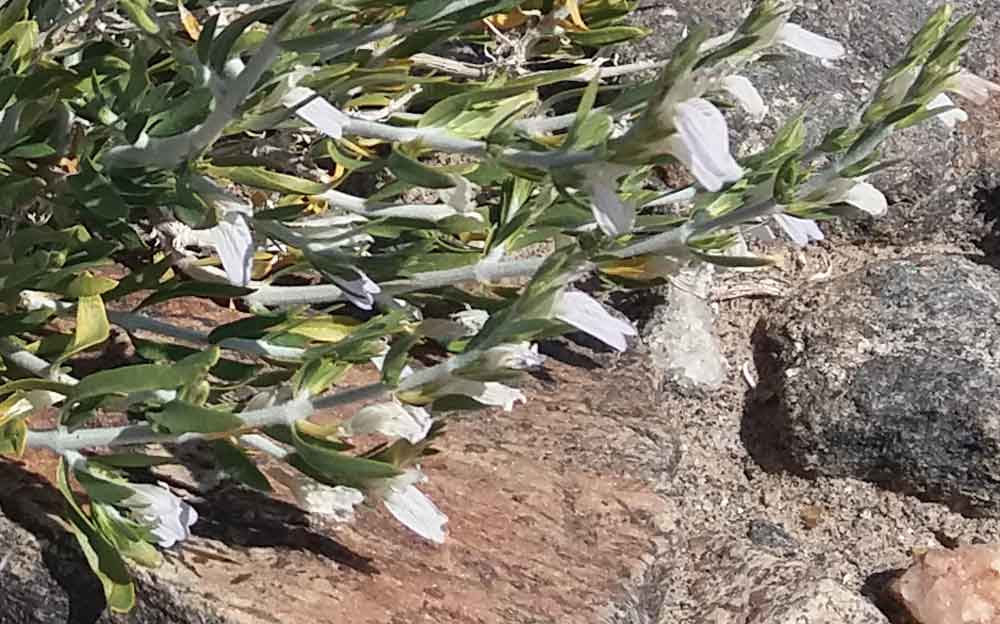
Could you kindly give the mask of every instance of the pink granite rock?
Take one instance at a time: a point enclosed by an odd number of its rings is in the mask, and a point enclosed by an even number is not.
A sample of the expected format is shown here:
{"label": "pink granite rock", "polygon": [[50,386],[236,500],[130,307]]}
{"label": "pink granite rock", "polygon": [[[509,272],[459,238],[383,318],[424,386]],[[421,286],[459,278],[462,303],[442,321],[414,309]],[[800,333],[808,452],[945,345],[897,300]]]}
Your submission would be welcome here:
{"label": "pink granite rock", "polygon": [[917,556],[915,564],[897,580],[894,589],[915,620],[921,624],[993,624],[1000,621],[1000,544],[985,545],[965,545],[953,550],[934,549]]}

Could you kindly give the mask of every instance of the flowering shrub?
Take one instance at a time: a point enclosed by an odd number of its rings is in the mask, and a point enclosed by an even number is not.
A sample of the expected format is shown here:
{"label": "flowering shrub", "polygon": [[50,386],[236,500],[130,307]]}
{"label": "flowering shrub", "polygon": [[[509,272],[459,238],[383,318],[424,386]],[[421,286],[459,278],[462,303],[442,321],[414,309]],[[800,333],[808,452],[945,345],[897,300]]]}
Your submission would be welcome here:
{"label": "flowering shrub", "polygon": [[[61,455],[57,484],[67,501],[66,519],[115,610],[129,611],[135,600],[126,562],[155,567],[160,551],[186,539],[197,521],[195,509],[152,476],[177,443],[205,440],[224,473],[251,488],[272,489],[256,462],[264,454],[289,465],[298,476],[286,483],[306,510],[348,521],[360,503],[380,504],[421,538],[442,542],[447,519],[421,491],[421,464],[451,410],[496,407],[508,410],[526,397],[511,384],[518,372],[541,365],[537,340],[580,330],[621,351],[636,330],[575,284],[596,274],[601,288],[637,288],[661,283],[684,265],[759,266],[770,259],[731,251],[747,232],[776,223],[799,245],[823,237],[814,220],[860,211],[876,216],[886,212],[886,199],[863,178],[884,165],[879,148],[893,131],[936,117],[950,124],[965,118],[945,92],[982,100],[999,87],[963,71],[958,63],[972,22],[943,7],[928,20],[851,125],[830,130],[819,144],[806,146],[803,118],[790,119],[763,152],[734,159],[723,103],[733,101],[754,121],[768,114],[764,100],[741,71],[781,47],[829,61],[844,55],[844,46],[787,21],[792,7],[784,0],[761,0],[737,30],[717,36],[693,28],[664,61],[612,66],[594,52],[644,34],[625,22],[634,5],[626,0],[402,0],[300,0],[237,6],[211,2],[10,0],[0,12],[0,325],[0,453],[18,457],[30,446]],[[247,315],[204,334],[146,315],[143,309],[178,296],[233,303]],[[78,378],[71,374],[81,353],[102,351],[115,325],[127,332],[135,356]],[[683,190],[658,187],[653,170],[670,161],[682,164],[695,181]],[[309,421],[318,410],[357,404],[351,417],[332,426]],[[378,381],[355,387],[344,382],[348,369],[375,365]]]}

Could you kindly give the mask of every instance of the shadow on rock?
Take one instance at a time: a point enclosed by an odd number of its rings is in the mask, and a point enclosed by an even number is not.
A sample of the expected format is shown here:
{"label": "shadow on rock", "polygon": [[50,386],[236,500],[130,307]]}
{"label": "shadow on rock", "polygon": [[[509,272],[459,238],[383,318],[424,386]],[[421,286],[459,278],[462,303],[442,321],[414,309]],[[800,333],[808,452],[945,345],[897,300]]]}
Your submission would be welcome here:
{"label": "shadow on rock", "polygon": [[743,444],[751,458],[766,472],[788,472],[801,476],[811,476],[805,468],[794,461],[787,451],[792,441],[786,433],[790,430],[790,416],[779,400],[780,389],[777,385],[781,378],[778,364],[773,355],[779,347],[765,329],[764,321],[759,321],[751,336],[754,362],[759,381],[756,387],[749,389],[745,394],[743,415],[741,420],[740,435]]}
{"label": "shadow on rock", "polygon": [[975,245],[991,260],[993,266],[1000,268],[1000,227],[1000,174],[982,182],[975,193],[975,197],[977,213],[982,216],[989,229]]}
{"label": "shadow on rock", "polygon": [[[26,470],[17,464],[0,459],[0,482],[5,485],[0,495],[0,511],[4,516],[36,537],[41,547],[41,560],[52,579],[65,593],[68,604],[67,624],[92,624],[98,621],[107,608],[100,582],[90,570],[74,538],[48,514],[61,514],[64,505],[62,495],[44,478]],[[38,579],[39,586],[45,582]],[[48,600],[56,600],[51,595]]]}
{"label": "shadow on rock", "polygon": [[309,525],[308,515],[298,507],[252,490],[233,485],[228,485],[216,489],[204,496],[201,502],[192,502],[199,515],[199,520],[192,528],[195,535],[218,541],[234,547],[256,547],[289,548],[305,550],[334,561],[350,569],[367,574],[378,574],[378,570],[372,563],[372,559],[362,555],[328,536],[314,530]]}
{"label": "shadow on rock", "polygon": [[896,598],[891,589],[893,582],[902,575],[905,570],[901,569],[894,569],[872,574],[866,578],[861,590],[862,594],[872,602],[886,617],[893,624],[917,624],[909,615],[906,609]]}

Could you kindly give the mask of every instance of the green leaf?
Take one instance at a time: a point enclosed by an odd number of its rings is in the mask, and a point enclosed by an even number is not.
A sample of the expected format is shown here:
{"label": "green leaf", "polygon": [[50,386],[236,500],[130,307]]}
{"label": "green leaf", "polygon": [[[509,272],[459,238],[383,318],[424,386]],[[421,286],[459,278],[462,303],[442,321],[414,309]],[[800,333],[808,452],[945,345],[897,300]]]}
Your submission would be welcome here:
{"label": "green leaf", "polygon": [[160,30],[158,25],[155,20],[151,17],[147,11],[147,3],[142,0],[118,0],[118,4],[125,10],[132,22],[149,34],[157,34]]}
{"label": "green leaf", "polygon": [[120,515],[114,515],[108,512],[109,507],[99,503],[92,503],[91,507],[93,519],[97,527],[115,546],[122,555],[140,565],[151,568],[158,567],[162,562],[162,557],[150,541],[155,538],[147,528]]}
{"label": "green leaf", "polygon": [[124,613],[130,611],[135,605],[135,590],[125,564],[120,554],[112,542],[101,533],[79,506],[68,483],[68,471],[65,460],[61,460],[57,476],[57,487],[67,501],[67,513],[70,521],[68,528],[75,536],[89,565],[102,584],[108,606],[114,611]]}
{"label": "green leaf", "polygon": [[119,504],[133,495],[134,491],[129,487],[94,475],[86,471],[77,471],[75,474],[77,480],[85,489],[89,497],[93,500],[110,504]]}
{"label": "green leaf", "polygon": [[6,152],[4,156],[11,158],[32,159],[37,159],[46,158],[56,154],[56,150],[45,143],[32,143],[22,145],[14,148]]}
{"label": "green leaf", "polygon": [[162,428],[171,433],[221,433],[236,430],[244,426],[243,421],[233,413],[203,407],[179,400],[175,400],[166,404],[161,411],[147,411],[148,418]]}
{"label": "green leaf", "polygon": [[292,442],[299,456],[311,467],[329,481],[348,486],[361,487],[372,480],[391,478],[403,474],[397,468],[389,464],[354,457],[326,447],[321,441],[301,434],[295,425],[291,429]]}
{"label": "green leaf", "polygon": [[295,374],[292,379],[292,383],[296,396],[304,392],[311,396],[316,396],[322,393],[335,383],[350,369],[351,365],[345,362],[338,362],[325,358],[315,358],[306,362]]}
{"label": "green leaf", "polygon": [[568,31],[564,34],[573,44],[582,46],[595,48],[620,43],[647,36],[650,32],[646,29],[630,26],[613,26],[609,27],[585,31]]}
{"label": "green leaf", "polygon": [[385,357],[382,368],[382,382],[393,388],[398,384],[404,368],[406,366],[410,350],[422,341],[422,336],[418,333],[414,333],[402,335],[394,341]]}
{"label": "green leaf", "polygon": [[100,295],[90,295],[80,297],[77,303],[75,332],[71,341],[60,356],[54,360],[53,365],[57,366],[74,355],[106,341],[110,334],[110,326],[102,299]]}
{"label": "green leaf", "polygon": [[231,23],[212,42],[209,58],[211,67],[216,71],[221,73],[224,65],[237,41],[248,27],[257,22],[279,17],[285,13],[292,3],[286,2],[255,10],[242,16]]}
{"label": "green leaf", "polygon": [[69,298],[83,298],[99,296],[116,288],[119,284],[116,280],[102,276],[96,275],[89,271],[85,271],[79,275],[68,285],[64,291],[64,295]]}
{"label": "green leaf", "polygon": [[228,179],[238,183],[262,189],[292,194],[307,195],[316,195],[328,190],[329,186],[301,178],[268,170],[262,167],[245,166],[225,167],[210,166],[206,168],[207,172],[214,176]]}
{"label": "green leaf", "polygon": [[75,401],[108,394],[122,394],[163,389],[175,389],[191,383],[206,374],[209,369],[217,363],[220,353],[219,348],[214,346],[201,352],[196,353],[182,360],[173,366],[165,366],[157,364],[145,364],[126,366],[94,373],[81,380],[76,386],[70,386],[69,397]]}
{"label": "green leaf", "polygon": [[196,45],[198,57],[203,64],[207,64],[210,59],[210,53],[213,44],[221,13],[217,13],[209,18],[203,26]]}
{"label": "green leaf", "polygon": [[748,255],[750,256],[739,256],[710,253],[706,253],[691,249],[691,253],[698,258],[709,263],[728,268],[754,268],[772,266],[779,260],[774,257]]}
{"label": "green leaf", "polygon": [[456,183],[452,177],[407,156],[397,149],[393,149],[391,154],[386,162],[386,166],[400,180],[416,186],[439,189],[454,187]]}
{"label": "green leaf", "polygon": [[213,453],[225,473],[231,478],[254,489],[265,492],[274,491],[269,481],[245,451],[226,440],[215,440],[210,443]]}
{"label": "green leaf", "polygon": [[193,297],[219,299],[225,299],[240,298],[252,293],[254,289],[213,282],[183,281],[175,281],[165,285],[142,301],[135,309],[139,309],[180,297]]}
{"label": "green leaf", "polygon": [[13,0],[4,7],[0,13],[0,34],[4,33],[16,23],[28,18],[28,6],[31,0]]}
{"label": "green leaf", "polygon": [[11,455],[17,458],[21,457],[26,447],[27,439],[27,426],[25,422],[22,418],[11,418],[0,424],[0,455]]}

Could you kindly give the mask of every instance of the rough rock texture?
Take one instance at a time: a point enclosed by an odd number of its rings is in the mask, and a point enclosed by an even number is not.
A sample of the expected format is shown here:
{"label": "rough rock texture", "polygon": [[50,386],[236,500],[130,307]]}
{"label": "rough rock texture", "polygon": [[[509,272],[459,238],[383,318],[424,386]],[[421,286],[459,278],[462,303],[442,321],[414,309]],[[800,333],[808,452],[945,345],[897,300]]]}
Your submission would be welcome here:
{"label": "rough rock texture", "polygon": [[[13,522],[0,512],[0,542],[5,563],[0,576],[0,624],[126,624],[227,624],[229,620],[216,616],[211,606],[197,596],[185,595],[169,585],[142,574],[137,583],[140,594],[137,608],[128,615],[115,615],[105,610],[100,584],[91,574],[72,538],[45,520],[36,509],[22,519],[44,537],[39,537]],[[5,478],[0,469],[0,480]]]}
{"label": "rough rock texture", "polygon": [[[790,50],[784,60],[754,69],[748,73],[772,109],[762,124],[737,123],[740,152],[749,153],[768,144],[774,131],[787,119],[805,110],[811,141],[817,140],[827,130],[847,123],[856,109],[864,104],[889,64],[899,58],[913,33],[941,2],[937,0],[871,0],[815,0],[801,3],[792,21],[846,44],[847,57],[827,64]],[[996,123],[1000,105],[996,100],[982,108],[958,102],[971,113],[967,127],[953,132],[936,120],[895,135],[883,151],[888,159],[903,158],[904,162],[873,177],[872,182],[886,193],[891,207],[888,216],[877,220],[824,226],[828,232],[840,232],[840,238],[855,241],[883,240],[895,244],[919,242],[945,242],[982,238],[989,231],[981,215],[977,215],[972,197],[977,190],[997,183],[982,171],[998,161],[1000,128]],[[674,0],[664,3],[648,3],[635,19],[655,33],[632,47],[629,58],[658,58],[670,54],[688,23],[706,23],[719,33],[737,25],[752,3],[747,0]],[[966,58],[968,69],[995,81],[1000,80],[1000,64],[995,53],[996,38],[1000,30],[1000,7],[996,0],[959,0],[951,2],[957,14],[977,13],[978,20]]]}
{"label": "rough rock texture", "polygon": [[992,624],[1000,620],[1000,544],[963,546],[953,550],[933,549],[917,556],[916,561],[893,585],[894,592],[919,624]]}
{"label": "rough rock texture", "polygon": [[664,373],[665,378],[673,386],[682,391],[697,389],[711,390],[720,387],[725,380],[727,364],[713,326],[715,315],[706,300],[712,280],[713,272],[710,266],[686,275],[682,274],[674,284],[665,287],[664,303],[656,307],[643,332],[643,339],[648,348],[654,366]]}
{"label": "rough rock texture", "polygon": [[713,538],[692,541],[691,550],[676,555],[693,558],[695,567],[692,572],[695,577],[689,596],[691,603],[686,617],[677,620],[675,613],[665,609],[656,614],[656,619],[640,620],[622,611],[612,621],[687,622],[694,624],[886,624],[887,620],[875,606],[864,597],[829,576],[821,561],[791,554],[777,555],[772,550],[755,545],[747,539],[728,535],[717,535]]}
{"label": "rough rock texture", "polygon": [[961,511],[1000,514],[1000,400],[994,391],[1000,384],[1000,271],[958,255],[918,257],[878,264],[800,293],[760,328],[758,367],[767,370],[766,387],[775,395],[766,405],[749,410],[744,433],[756,458],[763,464],[789,468],[805,474],[859,478],[946,503]]}

